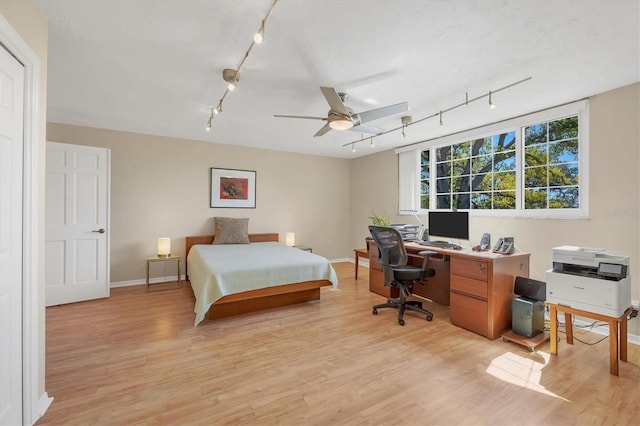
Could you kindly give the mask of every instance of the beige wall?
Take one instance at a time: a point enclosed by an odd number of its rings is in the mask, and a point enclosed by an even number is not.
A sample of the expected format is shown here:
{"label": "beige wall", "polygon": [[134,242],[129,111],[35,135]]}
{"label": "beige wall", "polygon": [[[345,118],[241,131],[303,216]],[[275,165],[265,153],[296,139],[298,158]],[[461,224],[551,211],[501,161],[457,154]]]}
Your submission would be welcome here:
{"label": "beige wall", "polygon": [[[552,265],[552,248],[559,245],[572,245],[604,248],[618,251],[631,257],[632,298],[640,301],[640,195],[639,186],[640,132],[638,120],[640,116],[640,82],[595,96],[590,99],[590,147],[589,152],[590,193],[589,220],[502,219],[484,218],[470,218],[470,238],[472,243],[478,242],[483,232],[490,232],[493,236],[504,235],[513,235],[519,250],[531,253],[531,277],[546,281],[545,272]],[[391,151],[351,160],[350,244],[355,247],[363,247],[369,223],[368,216],[371,210],[397,213],[397,156]],[[405,222],[415,219],[405,216],[392,216],[392,221]]]}
{"label": "beige wall", "polygon": [[[283,243],[285,231],[296,232],[296,244],[312,246],[314,252],[329,258],[344,258],[351,254],[348,241],[349,169],[347,160],[313,156],[154,136],[49,123],[47,130],[47,141],[103,147],[111,149],[111,283],[143,279],[145,275],[145,257],[155,254],[157,237],[170,237],[172,241],[172,252],[184,254],[184,236],[214,233],[212,216],[249,217],[249,233],[278,232]],[[252,170],[257,172],[256,209],[209,208],[210,167]]]}
{"label": "beige wall", "polygon": [[[38,59],[40,68],[39,91],[36,95],[38,102],[38,133],[36,137],[39,146],[34,155],[38,157],[38,164],[43,165],[45,152],[46,116],[47,70],[47,23],[37,7],[31,0],[0,0],[0,13],[26,43]],[[37,224],[38,241],[42,242],[38,246],[38,257],[36,261],[38,273],[36,282],[32,284],[43,303],[38,303],[38,310],[35,318],[38,336],[38,384],[37,395],[43,395],[45,391],[45,325],[44,292],[44,212],[41,208],[38,215]],[[38,173],[38,180],[37,184],[40,189],[38,197],[38,204],[44,206],[44,171],[42,167]]]}

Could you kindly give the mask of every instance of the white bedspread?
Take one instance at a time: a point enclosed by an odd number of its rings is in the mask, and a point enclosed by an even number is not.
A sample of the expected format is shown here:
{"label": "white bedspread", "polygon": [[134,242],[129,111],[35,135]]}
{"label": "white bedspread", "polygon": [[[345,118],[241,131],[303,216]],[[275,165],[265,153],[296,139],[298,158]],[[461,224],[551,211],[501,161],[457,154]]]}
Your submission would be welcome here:
{"label": "white bedspread", "polygon": [[196,312],[195,325],[202,321],[207,311],[213,303],[224,296],[256,289],[300,282],[319,280],[329,280],[336,288],[338,284],[337,276],[332,266],[326,258],[298,249],[273,242],[220,245],[196,245],[191,248],[187,258],[189,278],[196,300],[194,311]]}

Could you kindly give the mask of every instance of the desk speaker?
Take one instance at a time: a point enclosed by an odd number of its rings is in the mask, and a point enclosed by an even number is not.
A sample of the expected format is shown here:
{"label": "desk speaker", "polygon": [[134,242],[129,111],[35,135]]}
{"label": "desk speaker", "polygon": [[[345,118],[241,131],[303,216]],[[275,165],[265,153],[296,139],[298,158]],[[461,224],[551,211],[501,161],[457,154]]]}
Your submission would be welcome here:
{"label": "desk speaker", "polygon": [[517,334],[528,337],[533,337],[543,332],[544,328],[544,318],[545,306],[544,302],[522,297],[513,298],[512,307],[512,331]]}

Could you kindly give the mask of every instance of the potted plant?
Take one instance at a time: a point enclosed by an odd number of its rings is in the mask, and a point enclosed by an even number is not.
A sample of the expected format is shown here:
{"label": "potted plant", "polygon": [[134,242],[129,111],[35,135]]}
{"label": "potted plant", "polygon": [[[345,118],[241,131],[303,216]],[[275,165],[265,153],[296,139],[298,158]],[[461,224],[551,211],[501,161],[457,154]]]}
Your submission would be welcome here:
{"label": "potted plant", "polygon": [[[386,227],[390,226],[390,219],[387,213],[383,212],[379,215],[372,211],[370,212],[369,218],[374,226],[382,226]],[[365,238],[365,246],[369,252],[369,241],[374,240],[369,236]]]}

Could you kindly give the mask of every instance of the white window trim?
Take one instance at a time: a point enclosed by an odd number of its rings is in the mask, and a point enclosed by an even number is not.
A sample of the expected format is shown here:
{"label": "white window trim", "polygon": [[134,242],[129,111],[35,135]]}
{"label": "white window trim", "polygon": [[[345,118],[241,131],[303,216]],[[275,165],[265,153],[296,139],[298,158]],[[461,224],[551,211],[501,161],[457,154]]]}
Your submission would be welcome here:
{"label": "white window trim", "polygon": [[[479,210],[469,209],[470,215],[480,217],[510,217],[553,219],[588,219],[589,189],[589,101],[585,99],[555,107],[481,127],[399,148],[393,151],[400,156],[408,156],[407,152],[414,151],[413,157],[418,159],[421,151],[515,130],[517,147],[516,152],[516,185],[517,189],[516,202],[518,206],[522,206],[522,186],[523,170],[522,147],[522,128],[530,125],[574,115],[579,115],[579,127],[580,207],[576,209],[538,209],[526,210],[521,208],[514,210]],[[428,210],[420,209],[420,187],[417,183],[420,175],[420,163],[415,161],[415,171],[410,167],[399,168],[399,192],[413,191],[413,201],[406,201],[409,195],[399,196],[399,214],[413,214],[409,211],[425,214]],[[435,178],[434,173],[430,173],[430,188],[435,188]],[[430,208],[435,209],[435,199],[432,195],[430,199]],[[408,183],[411,173],[415,182],[412,187]]]}

